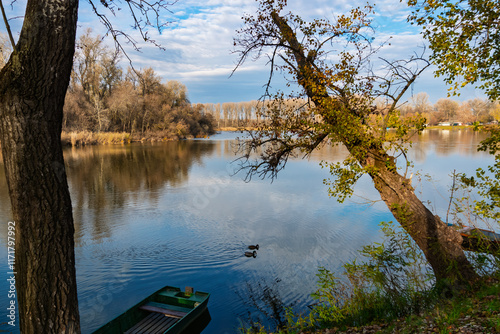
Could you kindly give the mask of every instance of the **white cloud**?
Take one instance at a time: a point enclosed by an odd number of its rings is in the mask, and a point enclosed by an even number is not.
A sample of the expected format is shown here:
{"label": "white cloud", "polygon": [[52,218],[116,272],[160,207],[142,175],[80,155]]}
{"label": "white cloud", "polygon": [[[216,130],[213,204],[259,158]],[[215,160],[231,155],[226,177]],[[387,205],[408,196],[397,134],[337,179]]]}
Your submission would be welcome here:
{"label": "white cloud", "polygon": [[[161,51],[149,44],[144,43],[138,31],[130,28],[130,16],[126,9],[116,12],[116,16],[108,16],[114,24],[135,39],[142,49],[142,53],[135,52],[130,45],[124,45],[136,67],[152,67],[166,80],[173,79],[183,81],[188,88],[195,87],[195,94],[190,94],[193,102],[218,102],[235,101],[235,96],[245,100],[257,99],[262,93],[262,85],[266,83],[269,69],[264,60],[254,63],[250,61],[240,68],[234,77],[227,80],[237,61],[237,54],[231,53],[234,49],[233,39],[236,35],[236,30],[242,27],[242,15],[256,12],[257,3],[253,0],[208,0],[204,2],[192,0],[183,0],[170,7],[171,12],[162,13],[161,19],[171,22],[161,33],[151,28],[147,35],[162,45],[167,51]],[[373,26],[377,30],[374,43],[380,43],[391,38],[388,44],[380,51],[379,56],[390,59],[408,57],[424,44],[417,27],[412,26],[405,21],[409,11],[404,2],[389,0],[381,0],[376,2]],[[367,2],[360,0],[344,0],[333,2],[329,0],[289,0],[286,11],[291,11],[306,19],[319,18],[332,18],[336,15],[345,13],[354,7],[363,7]],[[86,1],[81,1],[79,13],[79,32],[84,31],[86,27],[92,27],[95,33],[104,34],[105,30]],[[26,0],[17,0],[13,8],[7,7],[9,17],[22,16],[26,5]],[[421,79],[426,81],[428,87],[443,85],[441,79],[435,79],[429,74]],[[221,85],[220,101],[214,101],[214,85]],[[20,30],[22,19],[11,20],[15,32]],[[238,90],[237,95],[230,90]],[[129,65],[124,61],[124,66]],[[205,81],[207,86],[202,86]],[[109,13],[103,8],[103,12]]]}

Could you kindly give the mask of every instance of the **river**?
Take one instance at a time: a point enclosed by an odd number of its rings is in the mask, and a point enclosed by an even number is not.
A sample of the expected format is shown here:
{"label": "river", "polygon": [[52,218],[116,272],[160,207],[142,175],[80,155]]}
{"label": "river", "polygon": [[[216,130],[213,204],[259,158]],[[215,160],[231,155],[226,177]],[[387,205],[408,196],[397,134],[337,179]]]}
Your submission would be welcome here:
{"label": "river", "polygon": [[[269,292],[286,305],[292,305],[296,310],[304,309],[313,302],[309,295],[315,290],[317,267],[322,266],[340,273],[342,264],[355,258],[361,246],[380,240],[379,222],[394,219],[385,205],[381,202],[369,179],[364,176],[356,185],[355,196],[341,204],[330,198],[323,180],[328,177],[328,170],[319,166],[320,161],[339,161],[346,155],[343,147],[325,147],[307,159],[291,159],[275,181],[255,179],[246,183],[241,174],[233,175],[235,168],[235,133],[222,133],[206,139],[162,143],[68,148],[64,152],[73,206],[76,232],[76,263],[82,332],[89,333],[164,285],[187,286],[211,293],[209,308],[211,319],[203,334],[234,333],[239,326],[248,322],[249,314],[254,318],[262,317],[263,294]],[[414,163],[412,183],[422,198],[431,201],[432,210],[444,218],[447,210],[451,183],[450,173],[454,170],[471,173],[478,167],[485,167],[493,162],[493,156],[475,150],[484,134],[463,130],[426,130],[414,143],[409,154]],[[6,237],[8,221],[12,220],[3,164],[0,168],[0,251],[0,277],[8,278]],[[0,279],[0,329],[19,333],[6,323],[8,281]],[[244,253],[251,244],[260,244],[256,257],[245,257]]]}

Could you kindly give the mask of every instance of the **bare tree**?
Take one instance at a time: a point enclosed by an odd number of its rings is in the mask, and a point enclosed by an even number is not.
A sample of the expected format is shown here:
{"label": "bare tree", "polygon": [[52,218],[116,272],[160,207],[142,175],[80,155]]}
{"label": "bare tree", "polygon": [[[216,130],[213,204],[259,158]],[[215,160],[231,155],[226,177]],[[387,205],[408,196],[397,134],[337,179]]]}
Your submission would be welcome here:
{"label": "bare tree", "polygon": [[411,97],[411,103],[413,107],[413,112],[422,114],[428,112],[432,111],[432,106],[429,102],[429,96],[426,92],[421,92]]}
{"label": "bare tree", "polygon": [[168,101],[167,103],[172,107],[180,106],[184,104],[189,103],[189,100],[187,94],[187,87],[179,81],[174,80],[170,80],[165,84],[165,88],[167,96]]}
{"label": "bare tree", "polygon": [[138,101],[140,101],[139,92],[135,89],[130,81],[123,81],[114,89],[108,101],[108,104],[110,112],[110,117],[115,127],[114,131],[124,131],[132,134],[134,129],[133,126],[134,122],[138,119],[140,108]]}
{"label": "bare tree", "polygon": [[474,121],[479,122],[488,122],[490,118],[490,114],[489,113],[492,105],[490,101],[481,99],[479,98],[474,98],[474,99],[466,101],[467,104],[474,117]]}
{"label": "bare tree", "polygon": [[459,103],[450,99],[439,99],[435,104],[434,106],[437,112],[442,113],[443,115],[443,120],[449,121],[453,121],[454,118],[457,114],[459,106]]}
{"label": "bare tree", "polygon": [[490,110],[490,114],[494,119],[496,122],[500,121],[500,102],[498,101],[494,101],[492,105]]}

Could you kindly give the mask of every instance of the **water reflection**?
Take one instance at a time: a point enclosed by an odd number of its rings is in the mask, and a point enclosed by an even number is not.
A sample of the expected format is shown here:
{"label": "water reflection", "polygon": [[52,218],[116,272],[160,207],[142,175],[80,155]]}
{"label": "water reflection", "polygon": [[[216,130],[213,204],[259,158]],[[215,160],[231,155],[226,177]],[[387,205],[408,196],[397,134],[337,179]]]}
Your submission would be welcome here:
{"label": "water reflection", "polygon": [[[209,307],[212,318],[204,333],[233,333],[239,324],[238,319],[248,320],[248,307],[242,301],[252,290],[259,288],[259,282],[279,282],[279,295],[283,303],[304,307],[311,302],[308,295],[315,289],[316,270],[319,265],[336,270],[345,262],[355,257],[359,247],[379,239],[379,221],[393,219],[384,204],[358,205],[355,198],[340,204],[329,198],[322,182],[329,172],[317,166],[320,160],[334,161],[342,159],[347,152],[340,146],[326,146],[311,156],[310,160],[293,159],[273,183],[257,180],[245,184],[240,174],[232,178],[234,154],[234,134],[222,134],[211,139],[174,142],[151,145],[101,146],[65,150],[65,156],[76,227],[76,250],[78,289],[83,332],[87,334],[159,288],[168,284],[181,287],[187,285],[212,293]],[[437,215],[446,212],[447,200],[436,198],[437,189],[445,195],[450,171],[459,167],[468,172],[492,162],[490,155],[476,152],[476,145],[484,135],[468,131],[426,131],[412,146],[410,155],[415,161],[415,169],[435,174],[437,184],[422,190],[423,198],[434,201]],[[0,171],[0,220],[6,223],[11,217],[9,200],[2,164]],[[379,197],[368,178],[361,178],[355,193],[375,200]],[[244,254],[250,244],[259,244],[258,257],[248,259]],[[6,258],[5,237],[6,229],[0,229],[0,257]],[[0,266],[0,271],[7,273],[5,260]],[[3,281],[0,290],[5,291]]]}
{"label": "water reflection", "polygon": [[451,155],[484,157],[489,154],[477,151],[477,146],[481,140],[486,139],[486,134],[468,129],[458,130],[459,129],[443,130],[434,129],[432,130],[425,130],[415,141],[412,147],[412,157],[416,162],[421,163],[426,161],[428,154],[432,153],[439,157],[443,157]]}
{"label": "water reflection", "polygon": [[[201,142],[184,141],[155,145],[102,146],[70,149],[65,151],[65,158],[73,205],[77,244],[88,231],[94,240],[110,236],[116,224],[112,212],[118,212],[125,207],[135,206],[138,210],[142,206],[157,202],[162,191],[169,188],[179,188],[188,181],[190,167],[194,164],[202,162],[202,157],[213,153],[215,145],[209,142]],[[105,211],[110,220],[102,220]]]}
{"label": "water reflection", "polygon": [[[99,146],[66,149],[64,152],[75,215],[81,218],[81,223],[87,223],[89,219],[83,219],[82,212],[84,208],[92,209],[94,214],[93,226],[90,230],[97,236],[109,236],[110,226],[102,226],[97,217],[105,209],[118,209],[130,202],[147,201],[156,202],[163,188],[178,188],[187,182],[191,165],[203,163],[203,157],[212,157],[222,159],[230,159],[226,163],[235,159],[235,141],[220,140],[226,138],[234,139],[237,134],[222,134],[217,141],[198,140],[163,143],[162,144]],[[429,158],[453,155],[484,158],[489,155],[484,152],[477,152],[477,144],[484,138],[486,134],[469,130],[426,130],[413,143],[409,156],[418,164],[425,163]],[[340,161],[347,153],[344,146],[325,146],[310,157],[310,161]],[[1,154],[0,152],[0,217],[11,217],[10,205]],[[235,166],[221,166],[222,178],[211,176],[211,182],[225,182],[224,179]],[[77,226],[77,239],[82,236],[82,226]]]}

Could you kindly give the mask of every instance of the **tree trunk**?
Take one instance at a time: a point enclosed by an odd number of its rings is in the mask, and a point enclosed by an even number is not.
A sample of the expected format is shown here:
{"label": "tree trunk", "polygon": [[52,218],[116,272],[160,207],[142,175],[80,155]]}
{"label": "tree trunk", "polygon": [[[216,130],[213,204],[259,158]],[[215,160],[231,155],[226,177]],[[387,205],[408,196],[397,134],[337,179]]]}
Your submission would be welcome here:
{"label": "tree trunk", "polygon": [[[343,101],[330,97],[323,78],[324,74],[318,72],[312,58],[305,55],[303,46],[297,39],[295,33],[284,18],[279,16],[276,12],[271,12],[271,18],[280,31],[282,37],[288,44],[295,60],[297,65],[297,81],[304,89],[307,95],[314,103],[319,110],[323,110],[322,116],[325,122],[338,129],[336,134],[352,155],[359,162],[362,167],[368,167],[376,189],[397,220],[416,242],[432,267],[437,280],[444,281],[450,286],[462,287],[477,276],[461,247],[461,237],[459,233],[448,227],[436,216],[432,214],[415,194],[409,180],[398,174],[394,158],[388,155],[381,144],[366,144],[376,142],[370,135],[349,127],[342,119],[356,116],[356,110],[350,110],[348,105],[342,105]],[[362,147],[369,147],[366,151],[362,152]]]}
{"label": "tree trunk", "polygon": [[467,259],[461,246],[462,238],[458,232],[441,221],[439,217],[432,214],[416,195],[409,179],[402,176],[396,171],[395,159],[381,149],[373,147],[367,151],[366,158],[360,161],[363,167],[375,168],[375,172],[369,173],[381,197],[393,214],[396,219],[409,234],[421,249],[432,268],[438,281],[446,280],[446,283],[460,287],[465,283],[476,278],[477,274]]}
{"label": "tree trunk", "polygon": [[0,138],[13,214],[16,225],[15,246],[15,274],[21,333],[80,333],[77,296],[74,248],[74,229],[70,196],[65,171],[60,138],[65,94],[69,83],[75,45],[78,0],[29,0],[18,44],[8,63],[0,72]]}

